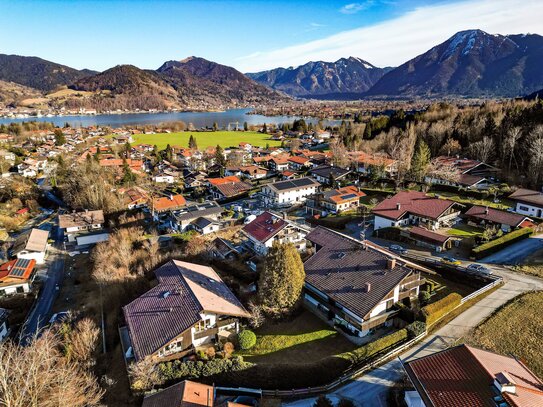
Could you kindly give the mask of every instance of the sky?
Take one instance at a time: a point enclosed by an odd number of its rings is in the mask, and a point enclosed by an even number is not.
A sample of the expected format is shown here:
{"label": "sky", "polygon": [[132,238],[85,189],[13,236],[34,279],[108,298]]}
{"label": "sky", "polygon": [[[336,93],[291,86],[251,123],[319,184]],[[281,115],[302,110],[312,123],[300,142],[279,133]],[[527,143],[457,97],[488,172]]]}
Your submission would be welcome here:
{"label": "sky", "polygon": [[80,69],[87,68],[101,71],[119,64],[132,64],[144,69],[155,69],[168,60],[178,60],[194,55],[237,68],[243,72],[253,72],[280,67],[296,66],[315,60],[334,61],[342,57],[359,57],[377,66],[397,66],[437,45],[461,30],[478,28],[493,34],[543,33],[543,0],[349,0],[345,1],[325,0],[94,0],[0,0],[0,53],[35,56]]}

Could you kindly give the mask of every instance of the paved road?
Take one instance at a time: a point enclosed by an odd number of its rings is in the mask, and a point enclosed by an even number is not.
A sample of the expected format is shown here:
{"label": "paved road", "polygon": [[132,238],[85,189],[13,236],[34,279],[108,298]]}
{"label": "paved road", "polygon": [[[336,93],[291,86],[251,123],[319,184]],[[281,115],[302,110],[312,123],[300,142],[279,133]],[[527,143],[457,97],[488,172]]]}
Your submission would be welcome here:
{"label": "paved road", "polygon": [[25,344],[41,329],[48,323],[53,303],[58,295],[56,287],[61,284],[64,274],[64,259],[65,253],[63,249],[63,231],[57,227],[57,218],[56,217],[48,222],[41,225],[40,228],[51,230],[53,234],[51,237],[55,238],[55,243],[50,247],[46,265],[47,269],[46,273],[40,276],[43,282],[43,286],[31,312],[29,314],[20,334],[20,343]]}
{"label": "paved road", "polygon": [[504,249],[499,252],[482,259],[482,262],[497,264],[505,264],[512,265],[521,263],[526,257],[539,250],[543,249],[543,233],[523,240],[512,245]]}
{"label": "paved road", "polygon": [[[443,327],[400,356],[402,360],[406,361],[428,355],[447,348],[460,339],[487,317],[496,309],[518,295],[525,292],[543,288],[543,280],[533,277],[514,273],[502,268],[495,267],[494,272],[504,278],[505,283],[502,287],[480,301]],[[386,364],[352,381],[330,393],[332,399],[346,398],[352,400],[356,406],[365,407],[377,407],[386,406],[386,396],[391,386],[402,378],[403,371],[399,359],[394,359]],[[313,405],[315,398],[308,398],[283,404],[289,407],[308,407]]]}

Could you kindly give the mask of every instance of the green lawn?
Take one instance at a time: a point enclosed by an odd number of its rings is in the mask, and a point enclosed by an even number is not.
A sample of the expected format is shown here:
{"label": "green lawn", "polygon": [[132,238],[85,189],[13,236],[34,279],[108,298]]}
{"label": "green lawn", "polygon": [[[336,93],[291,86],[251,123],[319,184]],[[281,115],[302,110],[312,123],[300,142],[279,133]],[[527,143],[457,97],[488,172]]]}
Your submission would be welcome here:
{"label": "green lawn", "polygon": [[[500,202],[498,203],[493,202],[492,196],[487,199],[479,199],[468,197],[461,196],[457,194],[448,192],[436,192],[442,198],[444,198],[463,204],[478,205],[491,207],[494,208],[504,210],[514,206],[513,202],[506,199],[500,199]],[[436,193],[429,193],[428,196],[434,196]]]}
{"label": "green lawn", "polygon": [[148,134],[139,134],[133,135],[134,141],[133,145],[144,144],[157,145],[158,149],[163,149],[169,144],[172,146],[181,146],[188,147],[188,141],[191,134],[195,138],[200,149],[205,149],[206,147],[219,145],[224,148],[229,147],[237,147],[240,142],[246,142],[252,145],[264,147],[268,144],[271,146],[279,146],[282,142],[269,139],[269,135],[256,132],[225,131],[207,132],[198,132],[184,131],[186,132],[170,133]]}
{"label": "green lawn", "polygon": [[448,235],[460,237],[472,237],[480,235],[483,233],[483,230],[479,228],[463,224],[458,224],[453,227],[446,232]]}
{"label": "green lawn", "polygon": [[240,351],[236,353],[244,356],[247,361],[263,364],[270,363],[306,363],[330,356],[353,350],[356,346],[308,311],[304,312],[292,320],[278,323],[268,323],[256,330],[257,342],[253,348],[247,351]]}

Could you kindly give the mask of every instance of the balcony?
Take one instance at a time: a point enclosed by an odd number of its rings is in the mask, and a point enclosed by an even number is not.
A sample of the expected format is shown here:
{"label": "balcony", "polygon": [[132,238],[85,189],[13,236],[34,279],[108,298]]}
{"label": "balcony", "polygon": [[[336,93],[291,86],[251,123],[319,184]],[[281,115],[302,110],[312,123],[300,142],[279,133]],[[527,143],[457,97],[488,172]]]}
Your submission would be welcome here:
{"label": "balcony", "polygon": [[238,320],[234,318],[228,318],[230,319],[226,319],[217,321],[216,326],[207,329],[202,331],[196,332],[194,334],[194,340],[196,340],[204,338],[211,336],[213,336],[219,333],[219,331],[223,331],[225,327],[234,323]]}

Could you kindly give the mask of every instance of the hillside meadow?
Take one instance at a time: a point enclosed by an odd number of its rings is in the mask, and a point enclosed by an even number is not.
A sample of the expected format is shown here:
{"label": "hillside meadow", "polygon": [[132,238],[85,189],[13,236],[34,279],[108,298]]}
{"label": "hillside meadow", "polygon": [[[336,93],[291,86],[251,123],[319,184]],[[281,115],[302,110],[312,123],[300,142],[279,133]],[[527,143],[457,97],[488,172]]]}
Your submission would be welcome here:
{"label": "hillside meadow", "polygon": [[188,140],[191,135],[195,138],[198,146],[201,149],[211,146],[219,145],[224,148],[231,147],[237,147],[240,142],[246,142],[256,146],[264,147],[268,144],[270,146],[278,146],[282,143],[280,141],[270,140],[269,135],[250,131],[225,131],[203,132],[197,132],[183,131],[185,132],[169,133],[145,134],[139,134],[133,135],[134,141],[133,145],[144,144],[157,145],[158,149],[164,149],[167,145],[188,147]]}

